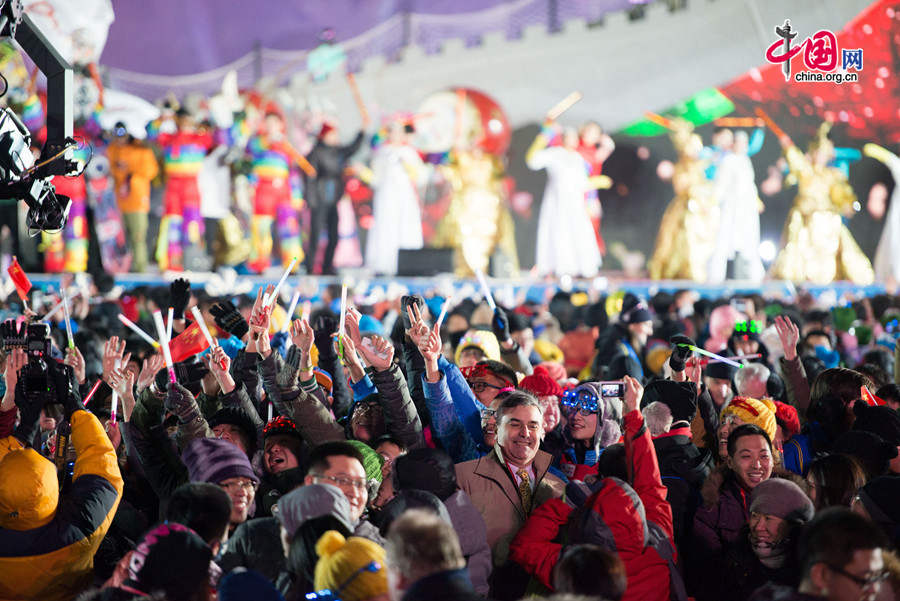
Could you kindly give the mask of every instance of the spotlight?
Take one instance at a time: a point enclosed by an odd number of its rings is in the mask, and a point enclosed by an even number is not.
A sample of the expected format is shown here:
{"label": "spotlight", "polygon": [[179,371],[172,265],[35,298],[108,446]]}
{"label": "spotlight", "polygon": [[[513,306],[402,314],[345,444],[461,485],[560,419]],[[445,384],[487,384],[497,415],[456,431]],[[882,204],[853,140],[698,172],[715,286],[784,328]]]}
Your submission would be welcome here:
{"label": "spotlight", "polygon": [[775,243],[770,240],[763,240],[759,246],[759,253],[760,257],[764,263],[771,263],[775,258],[777,250]]}

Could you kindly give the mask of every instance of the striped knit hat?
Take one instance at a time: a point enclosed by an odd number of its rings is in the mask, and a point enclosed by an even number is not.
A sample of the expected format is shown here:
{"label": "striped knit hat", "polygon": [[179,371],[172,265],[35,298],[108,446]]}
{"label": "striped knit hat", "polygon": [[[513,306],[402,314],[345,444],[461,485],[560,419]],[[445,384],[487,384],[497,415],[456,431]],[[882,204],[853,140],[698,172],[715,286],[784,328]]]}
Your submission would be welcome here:
{"label": "striped knit hat", "polygon": [[203,438],[193,440],[183,451],[182,460],[188,470],[190,482],[208,482],[216,484],[232,478],[243,477],[258,483],[259,479],[255,473],[246,455],[234,444],[226,440],[218,439]]}

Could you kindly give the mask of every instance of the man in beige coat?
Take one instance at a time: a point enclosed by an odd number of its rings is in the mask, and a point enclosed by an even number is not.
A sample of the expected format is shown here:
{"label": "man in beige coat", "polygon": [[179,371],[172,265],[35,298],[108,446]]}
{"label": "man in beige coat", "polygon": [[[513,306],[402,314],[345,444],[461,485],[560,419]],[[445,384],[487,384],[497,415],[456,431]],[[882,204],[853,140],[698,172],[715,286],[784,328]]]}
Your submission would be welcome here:
{"label": "man in beige coat", "polygon": [[[497,409],[498,441],[493,450],[481,458],[458,464],[456,468],[458,484],[469,496],[486,523],[488,544],[491,548],[495,570],[493,576],[494,582],[509,581],[507,564],[510,542],[524,523],[531,510],[549,499],[562,497],[565,489],[564,483],[548,471],[552,456],[538,449],[544,435],[542,413],[539,401],[528,393],[517,391],[510,394]],[[507,597],[496,590],[492,586],[492,596],[496,598]],[[528,579],[524,577],[519,579],[523,588]]]}

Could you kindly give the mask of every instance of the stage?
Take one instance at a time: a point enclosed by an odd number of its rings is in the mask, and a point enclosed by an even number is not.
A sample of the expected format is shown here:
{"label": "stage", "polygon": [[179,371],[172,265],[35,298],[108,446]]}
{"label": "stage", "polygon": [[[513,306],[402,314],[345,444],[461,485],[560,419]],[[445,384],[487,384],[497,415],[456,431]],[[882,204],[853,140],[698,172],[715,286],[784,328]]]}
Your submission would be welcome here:
{"label": "stage", "polygon": [[[685,280],[670,280],[628,279],[621,272],[601,271],[595,279],[540,279],[525,277],[514,279],[489,278],[489,284],[498,302],[505,304],[519,304],[525,301],[545,302],[558,291],[577,292],[595,291],[601,295],[619,291],[627,291],[648,299],[659,292],[671,293],[684,289],[694,290],[703,298],[713,299],[732,296],[757,294],[774,299],[793,299],[800,292],[807,292],[817,299],[824,295],[829,303],[837,303],[844,297],[872,296],[886,291],[885,285],[879,283],[863,286],[844,281],[826,285],[798,284],[781,280],[767,280],[761,283],[735,280],[719,284],[703,284]],[[425,277],[373,277],[362,272],[350,270],[339,276],[314,276],[295,274],[288,278],[281,293],[290,295],[299,285],[302,297],[314,299],[329,285],[347,283],[356,297],[368,297],[371,301],[397,297],[409,293],[446,296],[452,293],[460,298],[478,294],[481,287],[476,279],[460,279],[450,274]],[[272,268],[264,275],[241,275],[231,270],[215,272],[174,272],[114,275],[115,285],[124,291],[141,286],[162,286],[179,277],[187,277],[195,288],[203,288],[214,297],[254,293],[261,286],[276,284],[281,275],[280,269]],[[29,273],[28,277],[37,288],[50,292],[58,288],[61,274]]]}

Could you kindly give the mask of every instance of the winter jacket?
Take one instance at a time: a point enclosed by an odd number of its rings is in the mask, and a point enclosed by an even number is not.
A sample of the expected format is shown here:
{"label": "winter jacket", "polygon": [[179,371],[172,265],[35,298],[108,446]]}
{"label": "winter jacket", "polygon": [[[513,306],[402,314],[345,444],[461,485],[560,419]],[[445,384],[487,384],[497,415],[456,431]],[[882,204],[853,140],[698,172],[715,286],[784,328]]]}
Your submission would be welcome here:
{"label": "winter jacket", "polygon": [[794,360],[788,361],[782,357],[779,361],[781,372],[785,385],[788,402],[795,407],[796,407],[800,416],[805,417],[810,404],[810,385],[801,359],[798,355]]}
{"label": "winter jacket", "polygon": [[486,596],[489,590],[488,579],[493,568],[491,550],[487,542],[487,529],[484,520],[466,493],[462,490],[458,490],[443,502],[449,513],[453,527],[458,536],[462,552],[466,560],[468,575],[474,589],[478,594]]}
{"label": "winter jacket", "polygon": [[[523,506],[513,477],[502,458],[498,457],[496,449],[482,457],[456,465],[457,482],[460,488],[467,494],[487,525],[487,542],[491,549],[494,567],[500,566],[507,562],[510,542],[528,518]],[[535,483],[531,507],[538,507],[547,500],[561,497],[565,490],[561,480],[548,472],[551,457],[538,450],[533,462]]]}
{"label": "winter jacket", "polygon": [[693,522],[694,515],[701,502],[701,487],[707,476],[714,466],[714,458],[708,450],[701,451],[692,443],[688,427],[676,429],[653,439],[662,480],[667,489],[666,498],[672,509],[675,538],[676,544],[680,546],[685,539]]}
{"label": "winter jacket", "polygon": [[694,518],[692,537],[692,551],[688,557],[691,576],[701,578],[711,570],[720,570],[724,552],[737,540],[743,527],[749,520],[750,492],[745,490],[739,485],[733,472],[726,468],[716,468],[708,477],[702,488],[703,504],[697,511]]}
{"label": "winter jacket", "polygon": [[567,544],[593,543],[615,550],[625,565],[628,584],[623,601],[668,601],[670,594],[670,564],[650,543],[650,528],[667,539],[674,560],[674,535],[671,509],[665,499],[666,489],[662,483],[652,443],[640,412],[635,410],[624,416],[626,455],[632,486],[616,478],[605,478],[595,485],[593,494],[577,509],[559,499],[552,499],[534,511],[511,544],[510,557],[547,586],[552,587],[552,574],[563,545],[552,541],[563,531]]}
{"label": "winter jacket", "polygon": [[255,502],[257,510],[255,515],[259,517],[272,516],[272,508],[277,502],[281,496],[303,485],[303,481],[306,474],[307,464],[306,457],[298,457],[299,467],[288,469],[274,474],[266,472],[262,477],[255,498]]}
{"label": "winter jacket", "polygon": [[[94,556],[114,517],[123,492],[123,483],[115,451],[98,419],[86,411],[76,411],[71,418],[71,440],[76,452],[72,483],[67,492],[57,498],[58,482],[55,466],[32,449],[26,449],[12,436],[0,440],[0,507],[4,513],[0,515],[0,599],[39,599],[43,601],[69,600],[92,584]],[[15,467],[28,468],[28,473],[15,474],[7,471]]]}
{"label": "winter jacket", "polygon": [[[484,455],[480,447],[483,438],[474,439],[464,426],[464,422],[460,419],[458,406],[455,401],[459,398],[473,395],[470,389],[467,395],[453,395],[449,386],[450,374],[457,367],[453,366],[446,371],[442,371],[438,382],[429,382],[422,375],[423,390],[428,410],[431,417],[431,427],[435,437],[455,463],[459,463],[472,460]],[[479,418],[479,436],[481,436],[480,427],[480,415]]]}
{"label": "winter jacket", "polygon": [[425,577],[413,583],[403,594],[402,601],[479,601],[484,597],[473,589],[472,585],[468,580],[466,570],[460,569],[439,572]]}
{"label": "winter jacket", "polygon": [[287,585],[290,581],[280,535],[280,524],[277,518],[267,517],[248,520],[238,526],[227,542],[221,558],[218,563],[225,574],[239,566],[258,572],[271,582],[285,585],[282,595],[287,592]]}
{"label": "winter jacket", "polygon": [[410,449],[417,448],[424,446],[424,438],[422,434],[422,425],[414,404],[410,395],[406,380],[402,374],[398,365],[394,364],[388,369],[383,371],[371,371],[371,377],[379,393],[387,432],[399,440]]}

